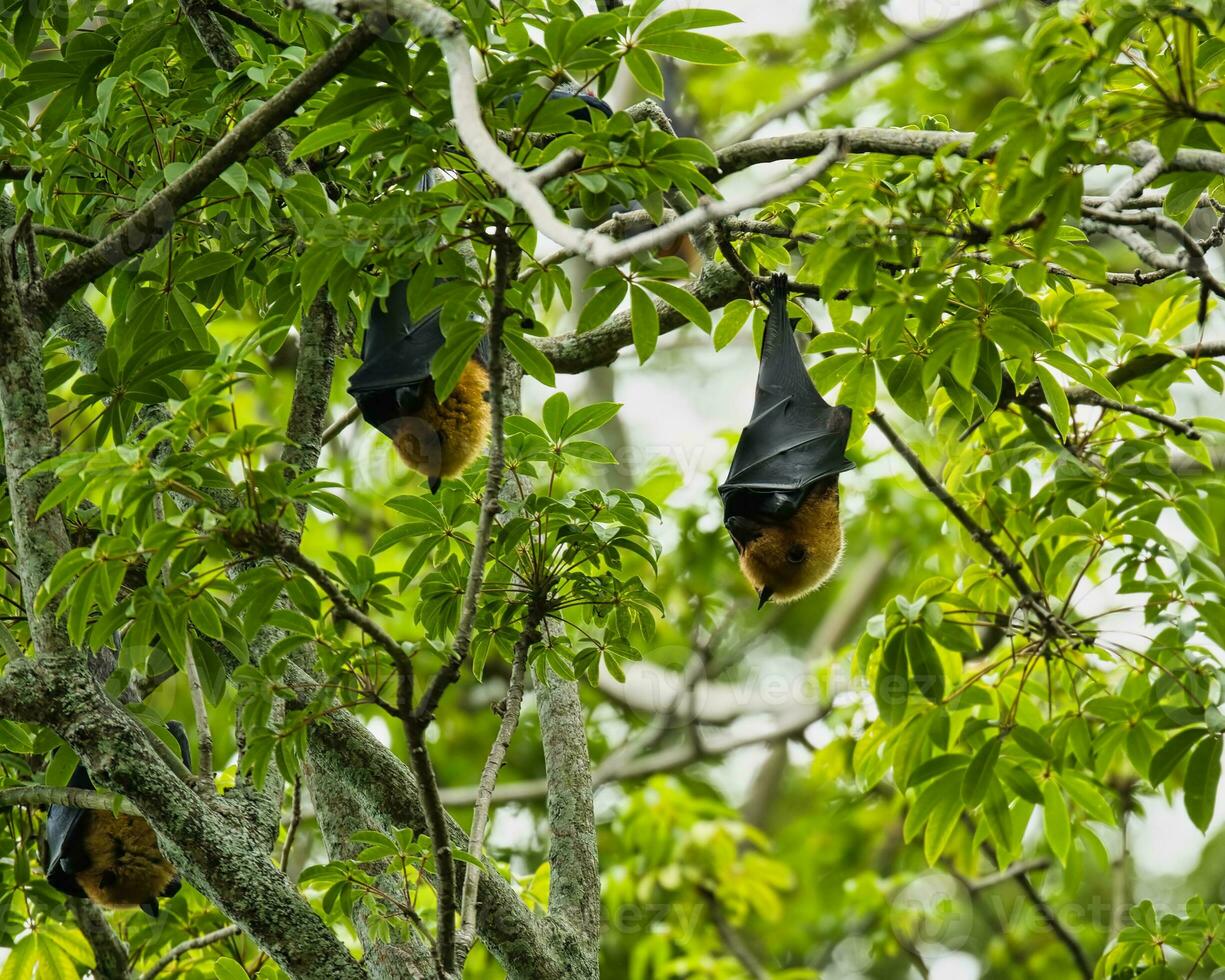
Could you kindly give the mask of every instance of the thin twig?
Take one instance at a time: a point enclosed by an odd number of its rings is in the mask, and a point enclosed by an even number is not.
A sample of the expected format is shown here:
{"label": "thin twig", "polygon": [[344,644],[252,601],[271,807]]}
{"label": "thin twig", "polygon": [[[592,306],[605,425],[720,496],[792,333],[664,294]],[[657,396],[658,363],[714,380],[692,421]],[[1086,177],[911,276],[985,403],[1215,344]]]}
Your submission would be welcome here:
{"label": "thin twig", "polygon": [[[797,737],[810,726],[826,717],[832,709],[832,704],[824,702],[782,714],[770,729],[750,735],[736,734],[704,739],[666,748],[652,754],[626,760],[617,760],[613,766],[597,765],[592,774],[592,785],[599,786],[679,770],[704,759],[720,757],[746,747],[772,743]],[[547,780],[529,780],[502,786],[495,791],[494,801],[498,803],[525,802],[544,798],[547,792]],[[478,787],[462,787],[443,792],[443,801],[450,806],[472,805],[477,797]]]}
{"label": "thin twig", "polygon": [[1035,858],[1017,862],[1002,870],[974,879],[965,880],[966,887],[973,894],[1015,880],[1018,876],[1027,874],[1033,871],[1044,870],[1049,867],[1051,862],[1048,858]]}
{"label": "thin twig", "polygon": [[706,887],[699,890],[707,906],[710,917],[717,930],[724,945],[728,951],[741,965],[749,976],[755,980],[769,980],[769,973],[763,966],[744,939],[724,914],[716,895]]}
{"label": "thin twig", "polygon": [[88,247],[92,247],[97,244],[98,239],[70,229],[39,224],[33,224],[33,230],[36,235],[70,242]]}
{"label": "thin twig", "polygon": [[926,488],[938,499],[971,536],[990,556],[1013,583],[1022,597],[1032,601],[1041,599],[1025,579],[1018,564],[1006,554],[988,531],[974,520],[952,496],[939,480],[927,469],[914,452],[897,433],[877,409],[868,413],[870,419],[907,463]]}
{"label": "thin twig", "polygon": [[324,569],[289,542],[282,541],[271,547],[273,554],[302,571],[319,585],[332,603],[334,615],[351,622],[379,644],[389,655],[398,668],[402,663],[411,666],[411,662],[400,644],[385,630],[367,615],[349,602],[331,577]]}
{"label": "thin twig", "polygon": [[180,957],[193,950],[202,948],[241,933],[241,926],[231,925],[185,941],[175,946],[160,958],[151,968],[141,975],[140,980],[152,980],[167,967]]}
{"label": "thin twig", "polygon": [[1192,440],[1201,440],[1201,434],[1192,424],[1163,414],[1143,406],[1128,404],[1093,393],[1096,397],[1080,399],[1080,403],[1088,403],[1118,412],[1130,414],[1150,420]]}
{"label": "thin twig", "polygon": [[360,407],[354,405],[324,431],[320,439],[321,446],[325,446],[333,440],[342,432],[361,417]]}
{"label": "thin twig", "polygon": [[426,746],[426,731],[429,726],[416,723],[412,702],[411,667],[399,670],[400,680],[397,692],[397,712],[402,722],[409,749],[410,764],[417,781],[435,863],[435,882],[437,901],[437,926],[435,952],[445,978],[455,975],[457,964],[455,870],[446,812],[442,804],[435,772]]}
{"label": "thin twig", "polygon": [[245,14],[228,6],[220,0],[209,0],[208,7],[217,14],[241,26],[258,35],[269,43],[279,48],[284,48],[288,46],[278,35],[267,29]]}
{"label": "thin twig", "polygon": [[292,853],[292,849],[301,819],[301,776],[294,778],[292,794],[291,815],[281,853],[279,863],[280,868],[283,873],[287,872],[288,866]]}
{"label": "thin twig", "polygon": [[765,126],[803,108],[822,97],[847,86],[884,66],[899,60],[923,45],[938,38],[979,15],[998,8],[1006,0],[987,0],[982,4],[952,18],[885,45],[873,54],[855,63],[837,68],[823,76],[816,84],[784,100],[732,130],[722,142],[727,145],[748,139]]}
{"label": "thin twig", "polygon": [[[483,862],[484,842],[494,789],[519,720],[523,700],[528,654],[532,645],[539,640],[538,623],[529,620],[516,642],[508,687],[498,733],[488,756],[480,779],[468,843],[468,853]],[[461,905],[458,964],[461,969],[476,937],[476,919],[481,870],[478,864],[470,863],[466,866]]]}
{"label": "thin twig", "polygon": [[[1015,880],[1035,909],[1072,956],[1078,972],[1084,980],[1093,980],[1093,967],[1084,949],[1058,917],[1050,906],[1041,896],[1026,873],[1022,872],[1013,876]],[[999,869],[999,861],[995,849],[985,841],[979,846],[983,853]],[[973,834],[973,824],[968,817],[964,819]]]}
{"label": "thin twig", "polygon": [[[7,788],[0,791],[0,808],[22,805],[28,806],[55,805],[91,810],[114,811],[117,798],[115,794],[72,787],[57,787],[34,785]],[[131,803],[124,799],[119,805],[118,812],[139,817],[140,811]]]}
{"label": "thin twig", "polygon": [[414,710],[414,722],[424,728],[430,723],[447,688],[458,680],[462,666],[468,655],[495,517],[501,511],[500,498],[504,469],[504,358],[502,331],[508,312],[506,293],[513,275],[518,252],[504,228],[499,228],[494,250],[495,276],[489,325],[490,355],[488,368],[491,416],[491,433],[486,478],[471,562],[451,656],[434,677]]}

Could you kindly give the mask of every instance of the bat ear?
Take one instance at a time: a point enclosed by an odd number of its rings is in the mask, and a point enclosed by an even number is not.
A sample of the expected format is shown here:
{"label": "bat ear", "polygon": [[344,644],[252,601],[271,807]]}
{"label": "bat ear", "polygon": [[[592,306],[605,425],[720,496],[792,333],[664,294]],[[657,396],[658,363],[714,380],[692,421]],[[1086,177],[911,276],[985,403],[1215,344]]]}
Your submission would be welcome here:
{"label": "bat ear", "polygon": [[150,899],[149,901],[145,902],[140,905],[141,910],[145,912],[152,917],[157,918],[159,915],[159,907],[156,899]]}
{"label": "bat ear", "polygon": [[759,592],[759,599],[758,610],[762,609],[768,602],[774,593],[774,589],[766,584]]}
{"label": "bat ear", "polygon": [[435,474],[429,476],[427,481],[431,494],[437,494],[442,482],[440,475]]}

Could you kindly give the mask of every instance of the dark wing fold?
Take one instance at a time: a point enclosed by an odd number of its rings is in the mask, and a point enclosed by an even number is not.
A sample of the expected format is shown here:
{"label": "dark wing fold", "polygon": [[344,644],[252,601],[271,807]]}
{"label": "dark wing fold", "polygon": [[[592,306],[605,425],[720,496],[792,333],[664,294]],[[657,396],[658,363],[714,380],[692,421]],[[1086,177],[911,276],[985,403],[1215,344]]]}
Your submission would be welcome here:
{"label": "dark wing fold", "polygon": [[[85,898],[85,893],[76,880],[75,873],[85,868],[79,839],[89,814],[84,810],[69,806],[53,805],[49,809],[46,824],[47,857],[46,872],[48,883],[61,892],[77,898]],[[78,764],[68,783],[69,788],[93,789],[93,784],[84,765]]]}
{"label": "dark wing fold", "polygon": [[796,345],[787,313],[787,276],[783,274],[772,277],[770,310],[764,332],[753,416],[741,434],[726,481],[719,488],[726,516],[741,515],[780,521],[788,518],[797,510],[812,485],[854,467],[845,457],[851,417],[850,410],[842,406],[834,407],[825,402],[813,384]]}
{"label": "dark wing fold", "polygon": [[355,398],[365,420],[381,430],[390,423],[418,411],[429,389],[431,359],[444,344],[440,323],[441,308],[435,309],[415,323],[411,317],[407,302],[407,280],[394,283],[387,298],[377,302],[372,309],[362,347],[362,365],[351,375],[348,390]]}

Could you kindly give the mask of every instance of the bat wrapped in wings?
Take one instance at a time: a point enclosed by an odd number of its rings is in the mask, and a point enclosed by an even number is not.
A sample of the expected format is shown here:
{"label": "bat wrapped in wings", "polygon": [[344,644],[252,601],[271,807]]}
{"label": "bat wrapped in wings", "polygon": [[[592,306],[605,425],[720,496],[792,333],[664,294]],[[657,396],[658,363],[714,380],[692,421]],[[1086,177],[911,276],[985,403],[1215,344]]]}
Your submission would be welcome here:
{"label": "bat wrapped in wings", "polygon": [[824,583],[836,566],[843,546],[839,517],[838,475],[854,466],[845,456],[852,415],[847,407],[828,405],[815,388],[797,348],[787,310],[787,276],[775,275],[770,285],[770,307],[764,331],[753,413],[738,442],[727,479],[718,489],[724,506],[724,522],[739,553],[742,570],[764,605],[772,596],[783,602],[798,598]]}
{"label": "bat wrapped in wings", "polygon": [[[74,897],[87,897],[100,906],[111,908],[139,907],[151,916],[158,916],[158,897],[173,897],[181,887],[174,868],[160,852],[155,834],[149,823],[139,816],[53,804],[49,809],[46,825],[46,878],[55,889]],[[177,721],[167,725],[178,743],[184,764],[190,768],[191,756],[184,729]],[[93,784],[84,765],[78,765],[68,783],[69,787],[92,790]]]}
{"label": "bat wrapped in wings", "polygon": [[[436,492],[443,478],[455,476],[474,460],[487,441],[490,425],[488,398],[488,343],[483,341],[469,361],[453,391],[443,401],[437,398],[430,369],[433,357],[445,345],[440,323],[441,308],[433,309],[415,322],[408,309],[406,281],[394,282],[387,299],[374,305],[362,346],[362,364],[350,378],[349,393],[353,395],[364,419],[390,438],[407,466],[426,475],[431,492]],[[548,93],[548,100],[575,99],[581,104],[568,111],[571,117],[590,124],[593,110],[610,119],[614,112],[603,100],[587,93],[559,88]],[[701,261],[687,234],[659,250],[660,256],[679,255],[693,266]],[[435,185],[433,172],[426,172],[417,189],[425,192]],[[518,103],[522,95],[516,94],[502,104]]]}
{"label": "bat wrapped in wings", "polygon": [[373,307],[362,347],[362,364],[351,377],[348,390],[355,398],[364,419],[390,438],[406,465],[426,476],[432,493],[437,491],[443,477],[455,476],[474,460],[485,444],[490,430],[490,410],[488,402],[487,341],[482,340],[452,392],[443,401],[438,400],[430,371],[432,358],[444,346],[440,307],[414,321],[408,309],[406,280],[393,284],[387,298]]}

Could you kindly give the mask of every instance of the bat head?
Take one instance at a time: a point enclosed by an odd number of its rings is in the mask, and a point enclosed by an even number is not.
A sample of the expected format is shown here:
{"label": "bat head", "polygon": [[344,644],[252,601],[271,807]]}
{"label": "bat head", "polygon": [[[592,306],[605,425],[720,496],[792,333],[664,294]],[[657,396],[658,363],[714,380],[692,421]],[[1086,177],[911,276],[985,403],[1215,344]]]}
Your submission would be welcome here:
{"label": "bat head", "polygon": [[741,517],[729,518],[727,524],[740,553],[740,566],[746,578],[760,596],[759,608],[772,598],[785,602],[797,599],[822,585],[835,570],[842,553],[843,541],[839,518],[839,500],[836,477],[814,485],[795,514],[780,523],[772,524]]}
{"label": "bat head", "polygon": [[475,358],[468,363],[452,394],[439,404],[431,389],[415,414],[401,416],[387,422],[383,429],[392,440],[400,456],[408,466],[426,476],[432,493],[437,491],[443,477],[451,477],[463,471],[480,452],[487,441],[491,425],[491,411],[486,395],[488,388],[488,372]]}

